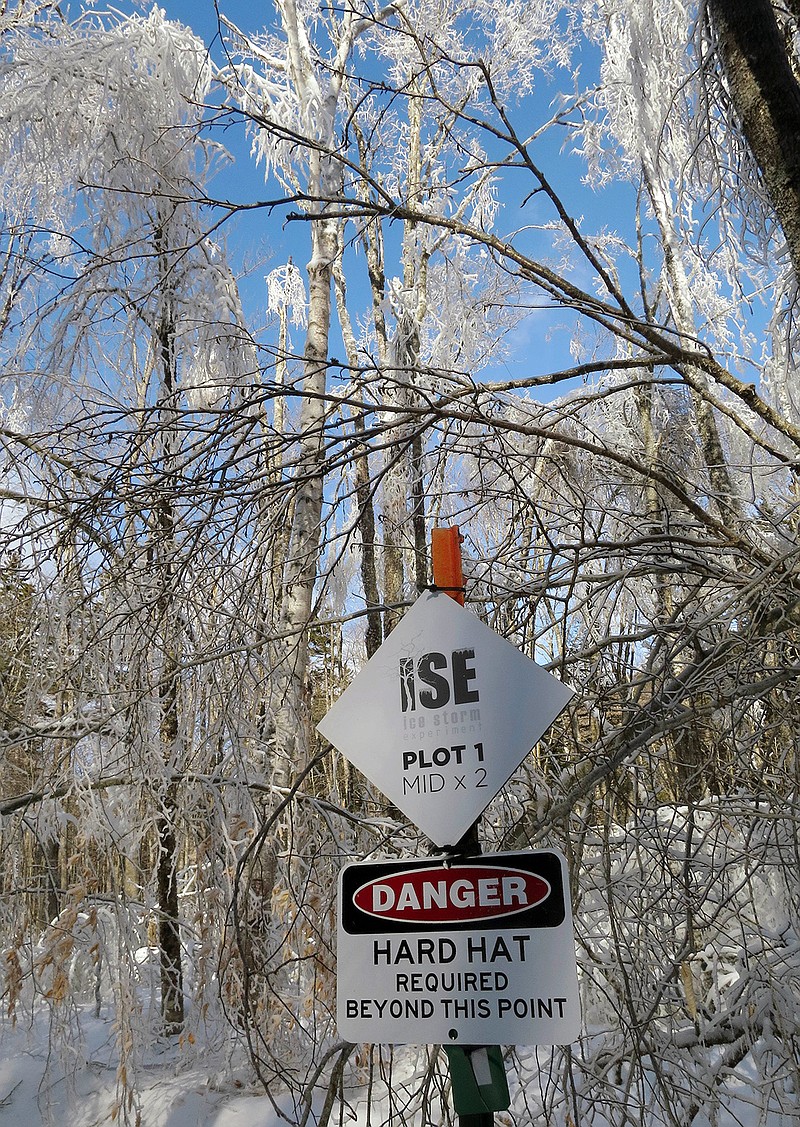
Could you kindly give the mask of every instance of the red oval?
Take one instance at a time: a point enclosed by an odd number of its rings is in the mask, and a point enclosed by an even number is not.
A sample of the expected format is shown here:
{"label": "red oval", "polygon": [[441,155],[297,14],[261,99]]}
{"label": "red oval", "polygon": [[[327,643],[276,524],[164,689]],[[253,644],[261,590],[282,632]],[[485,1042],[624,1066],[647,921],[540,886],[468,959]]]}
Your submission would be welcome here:
{"label": "red oval", "polygon": [[520,869],[493,865],[459,865],[446,868],[438,866],[421,869],[409,869],[374,879],[360,886],[353,895],[353,902],[360,911],[375,917],[424,924],[454,923],[511,916],[539,905],[550,895],[551,886],[543,877]]}

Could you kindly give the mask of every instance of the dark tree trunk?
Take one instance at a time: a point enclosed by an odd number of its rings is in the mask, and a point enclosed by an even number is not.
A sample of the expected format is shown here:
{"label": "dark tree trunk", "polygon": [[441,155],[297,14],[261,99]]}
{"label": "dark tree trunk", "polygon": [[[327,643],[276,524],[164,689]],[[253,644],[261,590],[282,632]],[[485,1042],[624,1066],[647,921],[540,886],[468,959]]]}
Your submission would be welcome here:
{"label": "dark tree trunk", "polygon": [[163,799],[163,812],[159,814],[157,821],[158,849],[157,874],[157,892],[159,913],[158,932],[160,954],[161,1008],[164,1031],[169,1035],[181,1033],[184,1021],[184,1005],[181,944],[180,938],[177,861],[178,849],[175,835],[176,799],[174,786],[170,785]]}
{"label": "dark tree trunk", "polygon": [[[356,490],[362,546],[361,572],[367,610],[367,622],[365,642],[367,657],[372,657],[382,643],[382,625],[380,612],[375,547],[375,519],[372,488],[366,444],[361,441],[355,463],[356,481]],[[360,438],[365,434],[365,424],[363,414],[357,410],[355,417],[355,429]]]}
{"label": "dark tree trunk", "polygon": [[423,455],[424,451],[422,435],[417,431],[412,439],[410,459],[411,474],[412,525],[414,534],[415,556],[415,576],[417,591],[421,592],[428,584],[427,536],[425,514],[425,499],[423,473]]}
{"label": "dark tree trunk", "polygon": [[708,0],[708,8],[716,34],[733,104],[748,144],[762,174],[765,186],[787,242],[795,276],[800,280],[800,87],[793,71],[783,36],[770,0]]}
{"label": "dark tree trunk", "polygon": [[[161,1004],[164,1029],[167,1034],[179,1034],[185,1021],[179,915],[178,862],[179,849],[176,835],[177,793],[174,780],[165,779],[164,790],[160,793],[157,820],[157,885],[161,982]],[[177,752],[179,737],[179,669],[177,615],[174,599],[177,582],[175,558],[176,516],[172,498],[168,492],[156,499],[155,510],[158,534],[155,557],[159,588],[157,599],[159,642],[162,652],[161,682],[158,687],[160,702],[160,731],[165,773],[171,775],[179,759]],[[173,488],[175,455],[178,446],[177,429],[177,385],[176,330],[170,256],[163,226],[160,222],[155,231],[155,243],[159,258],[161,313],[158,335],[162,372],[158,418],[166,490]]]}
{"label": "dark tree trunk", "polygon": [[46,922],[51,922],[59,916],[61,902],[59,875],[60,846],[59,839],[55,838],[46,842],[42,847],[47,885],[45,897],[46,903]]}

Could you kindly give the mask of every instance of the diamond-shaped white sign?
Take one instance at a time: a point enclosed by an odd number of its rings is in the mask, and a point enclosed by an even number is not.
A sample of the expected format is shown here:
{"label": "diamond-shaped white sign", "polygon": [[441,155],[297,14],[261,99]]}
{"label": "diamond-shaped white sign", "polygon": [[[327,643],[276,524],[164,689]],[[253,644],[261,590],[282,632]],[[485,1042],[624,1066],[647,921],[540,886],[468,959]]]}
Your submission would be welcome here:
{"label": "diamond-shaped white sign", "polygon": [[430,592],[421,596],[318,725],[318,729],[439,847],[454,845],[471,826],[572,697],[572,691],[444,593]]}

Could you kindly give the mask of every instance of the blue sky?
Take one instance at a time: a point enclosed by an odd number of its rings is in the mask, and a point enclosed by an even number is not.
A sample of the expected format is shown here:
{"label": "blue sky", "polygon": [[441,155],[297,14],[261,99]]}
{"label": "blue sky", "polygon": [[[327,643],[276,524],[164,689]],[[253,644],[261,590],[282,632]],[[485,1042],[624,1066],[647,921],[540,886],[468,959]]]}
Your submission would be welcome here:
{"label": "blue sky", "polygon": [[[238,214],[223,226],[223,237],[240,285],[245,310],[256,333],[266,318],[265,275],[290,257],[301,267],[308,258],[308,231],[301,222],[285,223],[285,211],[261,209]],[[509,335],[510,357],[491,366],[484,376],[501,379],[518,378],[571,365],[570,346],[573,334],[569,324],[571,314],[561,310],[550,312],[535,310]],[[625,209],[619,205],[624,197],[626,209],[633,201],[632,193],[620,188],[597,194],[580,182],[584,167],[578,158],[560,149],[561,137],[555,134],[538,145],[551,175],[558,174],[558,189],[577,216],[584,216],[591,228],[617,224]],[[237,123],[220,137],[235,161],[211,182],[212,195],[248,204],[275,194],[274,188],[265,185],[262,169],[256,166],[243,127]],[[168,16],[189,25],[210,48],[214,59],[222,60],[214,0],[166,0],[161,5]],[[509,175],[509,194],[498,217],[498,232],[549,218],[536,199],[519,208],[526,191],[521,172]],[[219,7],[245,32],[258,32],[273,10],[272,3],[253,4],[247,0],[224,0]],[[342,345],[336,340],[331,347],[332,355],[343,355]],[[541,244],[541,235],[522,235],[520,239]],[[591,287],[588,271],[586,277],[575,276],[578,283]],[[396,261],[386,263],[390,273],[400,270]],[[356,278],[352,295],[360,297]],[[545,90],[548,101],[553,92]]]}

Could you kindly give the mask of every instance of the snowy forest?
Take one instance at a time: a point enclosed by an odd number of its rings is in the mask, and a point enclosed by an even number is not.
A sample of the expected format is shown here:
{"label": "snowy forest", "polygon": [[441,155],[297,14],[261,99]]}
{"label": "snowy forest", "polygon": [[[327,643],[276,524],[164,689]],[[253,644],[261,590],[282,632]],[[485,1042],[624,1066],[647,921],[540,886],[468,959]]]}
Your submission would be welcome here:
{"label": "snowy forest", "polygon": [[[336,1034],[336,878],[345,862],[426,856],[431,844],[316,731],[316,725],[430,581],[431,529],[461,528],[467,609],[572,688],[576,696],[485,812],[479,830],[485,851],[556,847],[568,857],[582,1012],[582,1037],[570,1046],[504,1048],[512,1105],[497,1120],[506,1127],[788,1127],[800,1118],[800,383],[800,2],[789,0],[359,0],[104,7],[33,0],[0,3],[0,882],[0,1059],[23,1057],[42,1036],[36,1104],[43,1122],[163,1124],[147,1099],[155,1067],[204,1077],[213,1091],[258,1093],[276,1124],[453,1124],[446,1055],[436,1046],[350,1045]],[[22,1124],[21,1090],[0,1068],[0,1120]],[[84,1075],[108,1076],[100,1102],[80,1104]]]}

